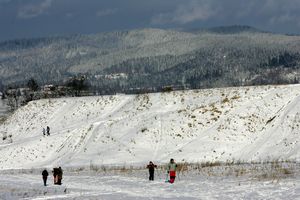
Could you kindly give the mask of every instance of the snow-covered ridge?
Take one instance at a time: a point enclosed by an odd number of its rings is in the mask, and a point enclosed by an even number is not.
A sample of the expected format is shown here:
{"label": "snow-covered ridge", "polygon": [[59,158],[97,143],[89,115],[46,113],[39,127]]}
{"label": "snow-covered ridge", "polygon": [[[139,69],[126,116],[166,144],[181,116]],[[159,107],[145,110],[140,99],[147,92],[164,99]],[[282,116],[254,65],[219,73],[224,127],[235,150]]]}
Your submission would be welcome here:
{"label": "snow-covered ridge", "polygon": [[[172,156],[176,161],[197,162],[231,161],[235,160],[246,161],[289,160],[296,161],[300,160],[299,136],[300,132],[300,85],[288,85],[286,86],[267,86],[197,90],[137,95],[123,95],[52,99],[46,99],[32,102],[16,111],[5,123],[0,125],[0,132],[12,136],[12,143],[1,139],[0,146],[0,169],[63,166],[102,165],[142,165],[152,160],[158,163],[166,163]],[[48,125],[51,129],[51,136],[42,136],[42,128]]]}

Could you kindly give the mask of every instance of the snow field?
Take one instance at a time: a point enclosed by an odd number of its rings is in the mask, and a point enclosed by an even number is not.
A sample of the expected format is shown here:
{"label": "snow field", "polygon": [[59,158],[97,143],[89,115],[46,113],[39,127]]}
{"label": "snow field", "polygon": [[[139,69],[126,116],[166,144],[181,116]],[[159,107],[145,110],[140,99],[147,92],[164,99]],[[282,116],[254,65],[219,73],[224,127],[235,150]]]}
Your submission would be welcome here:
{"label": "snow field", "polygon": [[[178,173],[174,184],[165,183],[166,173],[164,169],[157,169],[155,173],[155,181],[148,181],[148,171],[143,169],[111,170],[97,172],[88,170],[78,171],[65,171],[63,178],[63,185],[59,186],[53,184],[51,175],[48,179],[48,186],[44,188],[41,176],[35,168],[30,172],[21,173],[10,171],[0,174],[0,198],[5,199],[97,199],[184,199],[182,200],[191,199],[300,199],[299,174],[299,165],[294,163],[271,163],[263,165],[257,164],[246,164],[208,167],[203,166],[198,169],[191,169],[184,171]],[[294,174],[280,174],[276,172],[277,176],[273,176],[268,170],[273,170],[280,166],[291,171]],[[236,174],[237,171],[245,171],[245,173]],[[263,176],[265,172],[271,176]],[[188,167],[195,168],[196,164]]]}

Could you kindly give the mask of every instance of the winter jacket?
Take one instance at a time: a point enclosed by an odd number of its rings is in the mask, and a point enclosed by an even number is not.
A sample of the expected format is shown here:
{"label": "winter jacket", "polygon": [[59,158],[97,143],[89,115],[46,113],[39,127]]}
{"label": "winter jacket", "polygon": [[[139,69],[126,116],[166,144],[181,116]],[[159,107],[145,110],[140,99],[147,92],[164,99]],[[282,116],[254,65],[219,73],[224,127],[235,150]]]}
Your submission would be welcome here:
{"label": "winter jacket", "polygon": [[63,171],[59,166],[58,170],[59,168],[58,173],[59,174],[57,174],[60,179],[62,179]]}
{"label": "winter jacket", "polygon": [[177,165],[176,163],[169,163],[168,166],[168,171],[176,171]]}
{"label": "winter jacket", "polygon": [[47,178],[48,174],[49,175],[47,171],[48,170],[44,170],[42,173],[43,178]]}
{"label": "winter jacket", "polygon": [[148,171],[154,171],[154,170],[157,166],[158,165],[154,165],[153,163],[148,165],[147,164],[147,168],[150,170]]}

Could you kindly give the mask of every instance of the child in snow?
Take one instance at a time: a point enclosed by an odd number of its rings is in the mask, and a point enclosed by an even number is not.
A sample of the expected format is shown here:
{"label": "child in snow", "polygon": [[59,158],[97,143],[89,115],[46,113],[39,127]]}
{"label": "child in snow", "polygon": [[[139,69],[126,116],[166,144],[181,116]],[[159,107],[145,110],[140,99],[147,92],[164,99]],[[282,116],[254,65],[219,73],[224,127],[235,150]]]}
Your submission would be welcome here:
{"label": "child in snow", "polygon": [[170,158],[170,163],[168,165],[168,172],[170,176],[170,180],[169,181],[170,183],[174,183],[176,176],[176,171],[177,165],[174,160],[173,157],[171,160]]}
{"label": "child in snow", "polygon": [[151,160],[147,166],[148,170],[149,168],[149,180],[152,181],[154,180],[154,171],[156,167],[157,169],[157,165],[153,164],[153,163]]}
{"label": "child in snow", "polygon": [[44,186],[48,185],[45,183],[47,183],[47,179],[48,175],[49,175],[47,170],[45,170],[47,169],[43,170],[42,174],[44,185]]}

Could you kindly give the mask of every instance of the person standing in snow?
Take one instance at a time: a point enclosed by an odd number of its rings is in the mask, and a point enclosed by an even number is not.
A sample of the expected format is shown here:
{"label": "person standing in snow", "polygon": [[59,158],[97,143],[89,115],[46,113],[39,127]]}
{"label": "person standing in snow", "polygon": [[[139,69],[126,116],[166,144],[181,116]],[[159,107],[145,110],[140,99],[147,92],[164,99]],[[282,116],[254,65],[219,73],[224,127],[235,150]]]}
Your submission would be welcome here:
{"label": "person standing in snow", "polygon": [[46,135],[46,131],[44,127],[42,131],[44,136]]}
{"label": "person standing in snow", "polygon": [[58,173],[59,169],[57,168],[53,168],[53,172],[52,170],[54,183],[55,184],[59,183],[58,182]]}
{"label": "person standing in snow", "polygon": [[44,186],[48,185],[45,183],[47,183],[47,179],[48,175],[49,175],[47,170],[45,168],[42,173],[42,174],[44,185]]}
{"label": "person standing in snow", "polygon": [[168,165],[168,172],[170,176],[170,180],[169,181],[170,183],[174,183],[176,177],[176,173],[177,165],[174,160],[173,157],[171,160],[170,158],[170,163]]}
{"label": "person standing in snow", "polygon": [[60,166],[58,169],[58,175],[57,173],[58,177],[58,181],[57,184],[59,185],[63,184],[61,183],[63,172],[63,171]]}
{"label": "person standing in snow", "polygon": [[147,166],[148,170],[149,168],[149,180],[152,181],[154,180],[154,172],[156,167],[157,169],[157,165],[153,164],[153,163],[151,160]]}
{"label": "person standing in snow", "polygon": [[50,128],[51,127],[47,126],[47,136],[50,136]]}

